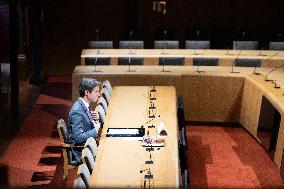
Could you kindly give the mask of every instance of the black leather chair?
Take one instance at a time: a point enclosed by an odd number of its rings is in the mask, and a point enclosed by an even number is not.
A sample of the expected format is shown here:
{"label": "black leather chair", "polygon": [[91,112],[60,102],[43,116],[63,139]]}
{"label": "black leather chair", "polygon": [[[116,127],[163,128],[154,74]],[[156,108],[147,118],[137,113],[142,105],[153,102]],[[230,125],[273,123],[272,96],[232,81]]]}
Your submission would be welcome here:
{"label": "black leather chair", "polygon": [[[113,41],[89,41],[88,46],[88,48],[95,49],[112,49],[113,47]],[[91,58],[85,58],[85,65],[110,65],[111,59],[110,57],[99,58],[93,57]]]}
{"label": "black leather chair", "polygon": [[[140,57],[133,57],[133,55],[128,56],[130,57],[119,57],[118,60],[118,65],[143,65],[144,63],[144,58]],[[119,44],[119,48],[122,49],[130,49],[128,48],[135,49],[143,49],[144,47],[144,42],[142,41],[120,41]]]}
{"label": "black leather chair", "polygon": [[159,65],[169,65],[176,66],[180,66],[184,65],[185,59],[184,57],[171,57],[163,58],[165,57],[160,57],[159,60]]}
{"label": "black leather chair", "polygon": [[239,58],[235,59],[235,66],[240,67],[260,67],[261,65],[261,59],[246,59]]}
{"label": "black leather chair", "polygon": [[165,41],[155,40],[154,43],[154,49],[179,49],[179,41],[171,40]]}
{"label": "black leather chair", "polygon": [[258,41],[233,41],[233,49],[238,50],[257,50],[258,48]]}
{"label": "black leather chair", "polygon": [[284,42],[279,42],[281,41],[277,42],[279,41],[275,42],[277,41],[273,42],[271,42],[273,41],[269,42],[269,50],[284,50]]}
{"label": "black leather chair", "polygon": [[130,49],[128,48],[135,49],[143,49],[144,47],[144,41],[120,41],[119,44],[119,48],[122,49]]}
{"label": "black leather chair", "polygon": [[185,49],[210,49],[210,41],[193,40],[186,40],[185,43]]}
{"label": "black leather chair", "polygon": [[199,66],[197,65],[202,66],[218,66],[219,59],[217,58],[193,58],[193,65],[195,66]]}

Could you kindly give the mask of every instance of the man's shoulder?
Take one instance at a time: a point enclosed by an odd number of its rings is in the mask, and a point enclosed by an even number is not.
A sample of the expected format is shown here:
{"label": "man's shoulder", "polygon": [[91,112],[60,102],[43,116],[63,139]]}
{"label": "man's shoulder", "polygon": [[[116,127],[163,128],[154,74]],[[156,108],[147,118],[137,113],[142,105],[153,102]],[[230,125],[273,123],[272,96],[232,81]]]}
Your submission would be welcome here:
{"label": "man's shoulder", "polygon": [[80,111],[84,110],[83,109],[83,107],[79,100],[79,99],[75,101],[71,108],[70,113]]}

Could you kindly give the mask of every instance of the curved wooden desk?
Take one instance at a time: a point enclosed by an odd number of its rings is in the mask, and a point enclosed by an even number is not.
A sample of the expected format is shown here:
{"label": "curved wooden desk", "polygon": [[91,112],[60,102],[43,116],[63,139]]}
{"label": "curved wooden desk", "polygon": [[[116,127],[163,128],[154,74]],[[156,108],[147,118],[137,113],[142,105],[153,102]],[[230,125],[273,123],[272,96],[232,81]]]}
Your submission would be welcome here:
{"label": "curved wooden desk", "polygon": [[85,65],[85,58],[92,57],[96,57],[100,58],[107,57],[111,57],[111,65],[118,65],[118,57],[137,57],[144,58],[144,65],[159,65],[159,57],[185,57],[185,65],[193,65],[193,58],[219,58],[219,66],[231,66],[236,58],[253,59],[261,59],[262,63],[262,67],[274,67],[284,63],[284,51],[256,50],[232,50],[200,49],[164,49],[166,50],[158,49],[132,49],[130,55],[128,49],[99,49],[99,55],[96,49],[83,49],[81,55],[81,65]]}
{"label": "curved wooden desk", "polygon": [[[135,72],[128,72],[128,66],[99,66],[96,68],[102,72],[94,72],[94,66],[77,66],[73,72],[72,83],[73,101],[78,97],[78,86],[80,78],[85,77],[92,77],[102,81],[107,79],[111,82],[113,86],[121,85],[130,86],[138,85],[143,86],[148,85],[171,86],[175,86],[177,91],[177,96],[181,95],[183,96],[185,116],[186,120],[193,121],[216,122],[235,122],[240,123],[257,139],[257,133],[261,101],[262,96],[267,97],[275,108],[279,111],[283,119],[284,116],[284,103],[282,94],[284,94],[284,66],[268,75],[270,79],[276,80],[281,87],[280,89],[273,89],[273,82],[264,82],[264,76],[273,68],[257,68],[257,72],[261,72],[262,76],[253,76],[253,68],[236,67],[235,70],[241,73],[231,73],[231,67],[224,67],[220,66],[212,67],[199,67],[206,72],[196,73],[196,66],[166,66],[165,69],[171,72],[161,72],[162,66],[130,66],[131,70],[135,70]],[[284,119],[281,120],[274,161],[280,168],[282,155],[284,147]]]}

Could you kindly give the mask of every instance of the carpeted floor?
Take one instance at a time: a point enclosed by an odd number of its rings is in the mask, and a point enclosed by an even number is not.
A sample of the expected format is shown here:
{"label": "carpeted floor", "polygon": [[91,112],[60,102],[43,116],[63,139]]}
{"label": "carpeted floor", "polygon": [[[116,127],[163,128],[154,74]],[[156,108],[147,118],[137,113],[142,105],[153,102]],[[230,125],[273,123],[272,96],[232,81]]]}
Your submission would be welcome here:
{"label": "carpeted floor", "polygon": [[279,170],[262,147],[242,128],[211,126],[195,126],[187,125],[187,139],[189,151],[189,164],[191,188],[284,188],[281,178]]}
{"label": "carpeted floor", "polygon": [[[71,77],[53,77],[48,79],[41,91],[40,95],[28,116],[21,125],[19,130],[0,160],[0,188],[60,188],[62,185],[61,181],[62,171],[62,162],[60,142],[56,126],[58,119],[62,118],[66,120],[68,112],[71,106]],[[187,138],[189,146],[189,165],[191,188],[284,188],[279,171],[261,146],[242,128],[231,128],[215,126],[199,126],[187,125]],[[76,168],[70,174],[64,186],[69,188],[72,187],[73,181],[76,175]]]}

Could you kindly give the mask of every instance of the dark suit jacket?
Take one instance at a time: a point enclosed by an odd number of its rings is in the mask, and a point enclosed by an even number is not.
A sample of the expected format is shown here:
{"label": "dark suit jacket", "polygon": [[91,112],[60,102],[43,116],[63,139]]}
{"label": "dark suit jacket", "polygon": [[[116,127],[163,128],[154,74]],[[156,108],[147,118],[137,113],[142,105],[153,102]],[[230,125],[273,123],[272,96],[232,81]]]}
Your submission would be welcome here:
{"label": "dark suit jacket", "polygon": [[[80,145],[84,144],[89,137],[93,137],[96,138],[98,134],[96,130],[93,126],[91,114],[89,113],[88,109],[84,104],[81,99],[78,99],[73,105],[69,113],[69,122],[68,126],[69,138],[71,143],[76,145]],[[81,161],[81,151],[76,150],[72,148],[73,157],[74,156],[76,162],[80,163]]]}

